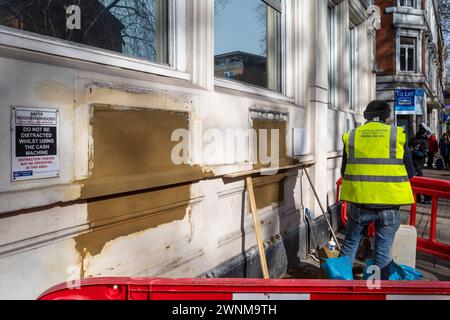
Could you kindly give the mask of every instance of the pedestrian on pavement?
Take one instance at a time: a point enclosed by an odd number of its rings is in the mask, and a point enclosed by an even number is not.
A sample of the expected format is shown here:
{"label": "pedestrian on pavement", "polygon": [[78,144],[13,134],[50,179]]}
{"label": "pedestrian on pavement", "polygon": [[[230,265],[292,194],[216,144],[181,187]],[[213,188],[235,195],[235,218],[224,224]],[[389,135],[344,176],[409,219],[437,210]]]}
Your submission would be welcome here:
{"label": "pedestrian on pavement", "polygon": [[439,143],[439,150],[442,157],[444,161],[444,164],[445,170],[450,170],[450,139],[448,134],[446,133],[444,133]]}
{"label": "pedestrian on pavement", "polygon": [[427,168],[432,169],[433,169],[434,159],[436,154],[439,150],[438,142],[436,136],[436,134],[431,134],[428,140],[429,147],[428,154]]}
{"label": "pedestrian on pavement", "polygon": [[409,141],[409,145],[412,151],[412,158],[414,166],[418,176],[423,176],[423,172],[422,172],[426,159],[428,155],[429,148],[426,128],[424,124],[420,124],[416,136]]}
{"label": "pedestrian on pavement", "polygon": [[[416,136],[409,141],[409,146],[411,149],[412,160],[417,176],[423,176],[423,169],[428,153],[429,145],[428,147],[427,127],[423,122],[419,126]],[[431,202],[431,197],[426,195],[422,197],[421,195],[417,195],[417,203],[430,204]]]}
{"label": "pedestrian on pavement", "polygon": [[404,205],[412,205],[414,201],[410,180],[415,174],[414,168],[405,132],[402,128],[388,125],[391,112],[388,102],[382,101],[371,101],[363,114],[368,123],[358,128],[351,130],[343,135],[344,153],[341,171],[343,179],[341,194],[341,200],[350,203],[349,218],[346,226],[345,239],[340,255],[349,257],[353,265],[354,259],[362,237],[369,224],[375,221],[376,234],[375,239],[374,264],[381,269],[381,280],[387,280],[389,276],[389,268],[392,262],[391,249],[395,236],[400,224],[400,207]]}

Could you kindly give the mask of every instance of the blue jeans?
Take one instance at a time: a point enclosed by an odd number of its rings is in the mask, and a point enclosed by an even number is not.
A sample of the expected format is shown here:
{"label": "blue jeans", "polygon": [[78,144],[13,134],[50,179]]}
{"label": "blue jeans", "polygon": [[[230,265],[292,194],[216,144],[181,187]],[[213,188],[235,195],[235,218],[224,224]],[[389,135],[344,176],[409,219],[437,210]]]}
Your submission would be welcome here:
{"label": "blue jeans", "polygon": [[376,235],[375,236],[375,241],[374,264],[378,266],[381,270],[386,267],[392,262],[391,249],[397,231],[400,225],[400,214],[398,210],[365,209],[350,205],[350,207],[346,229],[345,240],[341,250],[340,256],[346,256],[350,258],[352,262],[354,261],[360,242],[370,223],[375,222]]}

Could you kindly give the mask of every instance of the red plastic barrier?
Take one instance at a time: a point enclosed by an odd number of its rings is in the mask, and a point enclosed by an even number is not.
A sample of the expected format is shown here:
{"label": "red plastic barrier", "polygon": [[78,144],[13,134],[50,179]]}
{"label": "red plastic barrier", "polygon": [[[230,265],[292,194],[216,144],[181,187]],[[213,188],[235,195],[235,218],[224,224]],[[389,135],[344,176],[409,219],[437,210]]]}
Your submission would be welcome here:
{"label": "red plastic barrier", "polygon": [[420,299],[434,300],[450,299],[450,282],[409,281],[381,281],[380,289],[368,287],[368,281],[291,280],[237,279],[168,279],[146,278],[92,278],[82,280],[79,289],[70,289],[64,284],[53,287],[40,296],[38,300],[275,300],[279,299],[310,300],[397,300]]}
{"label": "red plastic barrier", "polygon": [[[432,198],[432,202],[430,216],[430,231],[429,238],[422,238],[418,237],[417,244],[417,250],[438,257],[448,260],[450,260],[450,245],[439,242],[436,239],[437,216],[439,203],[438,202],[439,199],[450,199],[450,181],[429,178],[421,177],[415,177],[411,180],[411,184],[413,191],[415,200],[417,200],[417,195],[427,195]],[[410,225],[416,226],[417,202],[411,206],[410,221]],[[341,211],[341,217],[344,224],[347,222],[347,213],[348,205],[344,202],[342,202]],[[336,201],[339,202],[340,188],[342,184],[342,178],[336,182],[337,189],[336,196]]]}
{"label": "red plastic barrier", "polygon": [[[450,181],[441,180],[422,177],[414,177],[411,182],[415,199],[417,199],[417,194],[431,196],[432,200],[430,223],[430,232],[428,238],[418,238],[418,250],[425,253],[430,254],[450,261],[450,245],[439,242],[436,238],[436,232],[438,213],[439,199],[450,199]],[[416,203],[411,207],[410,224],[414,226],[416,225],[417,204]]]}

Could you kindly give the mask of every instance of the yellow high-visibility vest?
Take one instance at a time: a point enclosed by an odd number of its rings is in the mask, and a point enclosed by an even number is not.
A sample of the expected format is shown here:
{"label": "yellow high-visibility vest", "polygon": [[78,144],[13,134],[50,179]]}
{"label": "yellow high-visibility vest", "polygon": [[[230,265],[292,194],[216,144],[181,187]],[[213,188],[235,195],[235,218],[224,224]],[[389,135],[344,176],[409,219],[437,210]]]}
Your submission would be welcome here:
{"label": "yellow high-visibility vest", "polygon": [[347,163],[343,180],[341,194],[341,200],[358,204],[391,205],[399,206],[404,205],[409,205],[414,203],[414,199],[412,190],[406,169],[403,162],[404,152],[404,146],[406,139],[406,135],[402,128],[390,126],[377,122],[370,122],[365,125],[350,131],[343,135],[343,139],[347,156]]}

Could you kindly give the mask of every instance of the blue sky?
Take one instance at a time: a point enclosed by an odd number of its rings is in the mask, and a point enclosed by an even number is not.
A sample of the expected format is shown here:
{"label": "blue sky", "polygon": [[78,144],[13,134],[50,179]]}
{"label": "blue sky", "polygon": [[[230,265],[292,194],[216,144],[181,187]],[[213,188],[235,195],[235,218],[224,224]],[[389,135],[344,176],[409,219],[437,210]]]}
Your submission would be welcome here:
{"label": "blue sky", "polygon": [[223,8],[219,3],[215,17],[215,54],[220,54],[239,50],[260,55],[264,53],[261,47],[261,40],[266,34],[265,25],[259,21],[257,8],[262,2],[259,0],[221,0],[225,5]]}

